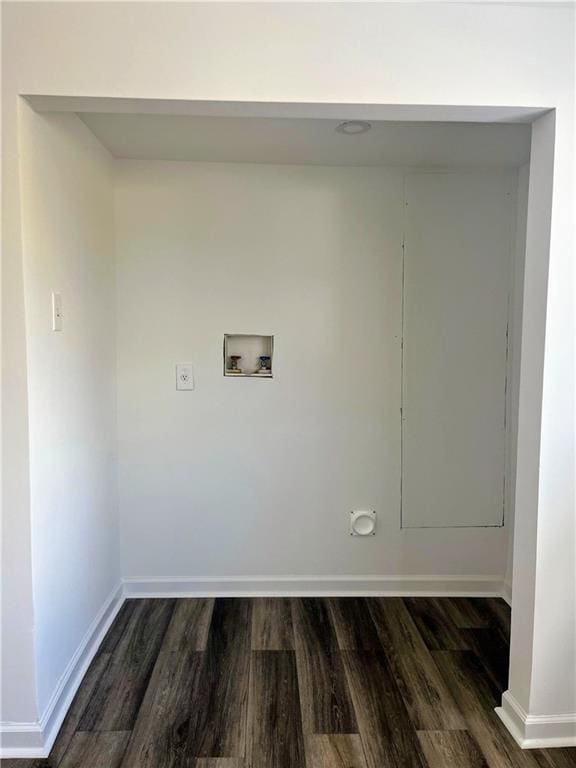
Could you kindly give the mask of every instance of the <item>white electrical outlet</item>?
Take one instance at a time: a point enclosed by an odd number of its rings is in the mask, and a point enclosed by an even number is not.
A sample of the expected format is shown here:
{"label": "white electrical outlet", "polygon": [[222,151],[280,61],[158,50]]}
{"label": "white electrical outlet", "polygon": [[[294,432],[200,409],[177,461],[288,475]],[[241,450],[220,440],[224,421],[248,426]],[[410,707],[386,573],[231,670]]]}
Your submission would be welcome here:
{"label": "white electrical outlet", "polygon": [[194,390],[194,384],[193,367],[191,363],[181,363],[176,365],[176,390]]}
{"label": "white electrical outlet", "polygon": [[61,294],[57,292],[52,292],[52,331],[63,331],[63,313],[62,298]]}
{"label": "white electrical outlet", "polygon": [[376,532],[376,512],[372,510],[371,511],[358,510],[350,512],[350,536],[375,536]]}

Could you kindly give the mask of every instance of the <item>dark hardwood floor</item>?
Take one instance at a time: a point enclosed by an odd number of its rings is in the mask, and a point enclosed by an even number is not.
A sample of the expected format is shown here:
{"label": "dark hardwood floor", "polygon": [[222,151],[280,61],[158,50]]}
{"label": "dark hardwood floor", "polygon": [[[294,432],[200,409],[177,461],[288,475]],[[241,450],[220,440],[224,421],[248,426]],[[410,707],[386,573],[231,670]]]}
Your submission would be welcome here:
{"label": "dark hardwood floor", "polygon": [[237,599],[144,599],[125,602],[84,679],[48,759],[1,761],[5,768],[576,768],[576,749],[520,751],[494,712],[507,682],[510,609],[502,600],[461,598],[357,598]]}

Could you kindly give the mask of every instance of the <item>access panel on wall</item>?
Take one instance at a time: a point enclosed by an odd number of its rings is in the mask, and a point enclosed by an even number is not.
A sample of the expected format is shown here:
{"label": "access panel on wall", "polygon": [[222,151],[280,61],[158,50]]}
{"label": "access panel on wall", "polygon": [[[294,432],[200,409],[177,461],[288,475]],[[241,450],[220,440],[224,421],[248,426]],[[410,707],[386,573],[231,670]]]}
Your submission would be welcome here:
{"label": "access panel on wall", "polygon": [[500,526],[503,522],[505,487],[507,335],[512,233],[514,224],[513,176],[505,171],[460,173],[414,173],[407,176],[403,303],[402,439],[402,527]]}

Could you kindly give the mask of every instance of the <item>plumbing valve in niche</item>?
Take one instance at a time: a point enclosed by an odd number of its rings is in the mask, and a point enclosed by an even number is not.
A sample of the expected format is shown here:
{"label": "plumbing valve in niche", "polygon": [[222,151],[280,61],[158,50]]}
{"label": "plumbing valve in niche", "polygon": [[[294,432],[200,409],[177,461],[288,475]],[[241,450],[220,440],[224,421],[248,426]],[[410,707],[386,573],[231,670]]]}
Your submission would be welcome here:
{"label": "plumbing valve in niche", "polygon": [[227,374],[238,375],[243,374],[243,370],[240,366],[240,362],[243,356],[239,355],[231,355],[229,358],[229,366],[226,372]]}
{"label": "plumbing valve in niche", "polygon": [[265,376],[271,376],[271,356],[267,355],[263,355],[259,357],[259,368],[255,372],[255,374]]}

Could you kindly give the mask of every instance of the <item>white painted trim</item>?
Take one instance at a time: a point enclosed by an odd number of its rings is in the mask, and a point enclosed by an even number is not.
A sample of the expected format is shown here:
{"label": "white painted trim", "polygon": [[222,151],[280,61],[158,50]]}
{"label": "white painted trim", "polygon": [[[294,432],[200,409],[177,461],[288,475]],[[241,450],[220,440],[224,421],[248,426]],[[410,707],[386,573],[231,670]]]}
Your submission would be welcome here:
{"label": "white painted trim", "polygon": [[502,591],[500,596],[511,608],[512,604],[512,584],[505,580],[502,583]]}
{"label": "white painted trim", "polygon": [[0,723],[0,758],[43,758],[48,756],[67,712],[88,668],[94,657],[105,635],[115,618],[124,600],[122,584],[118,584],[107,598],[83,638],[61,677],[39,722],[21,723]]}
{"label": "white painted trim", "polygon": [[44,745],[44,737],[42,729],[38,722],[2,722],[0,725],[0,759],[17,758],[42,758],[47,756]]}
{"label": "white painted trim", "polygon": [[340,120],[351,119],[378,120],[402,122],[507,122],[532,123],[551,109],[540,106],[482,106],[343,103],[216,101],[209,100],[157,99],[87,96],[65,96],[50,94],[29,94],[22,94],[35,111],[90,112],[102,112],[118,114],[163,114],[214,117],[315,118]]}
{"label": "white painted trim", "polygon": [[126,597],[209,597],[326,596],[456,596],[503,596],[503,576],[437,576],[415,575],[406,576],[370,575],[360,575],[294,576],[273,576],[180,577],[147,579],[128,579],[123,582]]}
{"label": "white painted trim", "polygon": [[569,747],[576,747],[576,713],[556,715],[529,715],[508,689],[502,696],[502,706],[496,708],[496,712],[515,740],[522,749]]}

